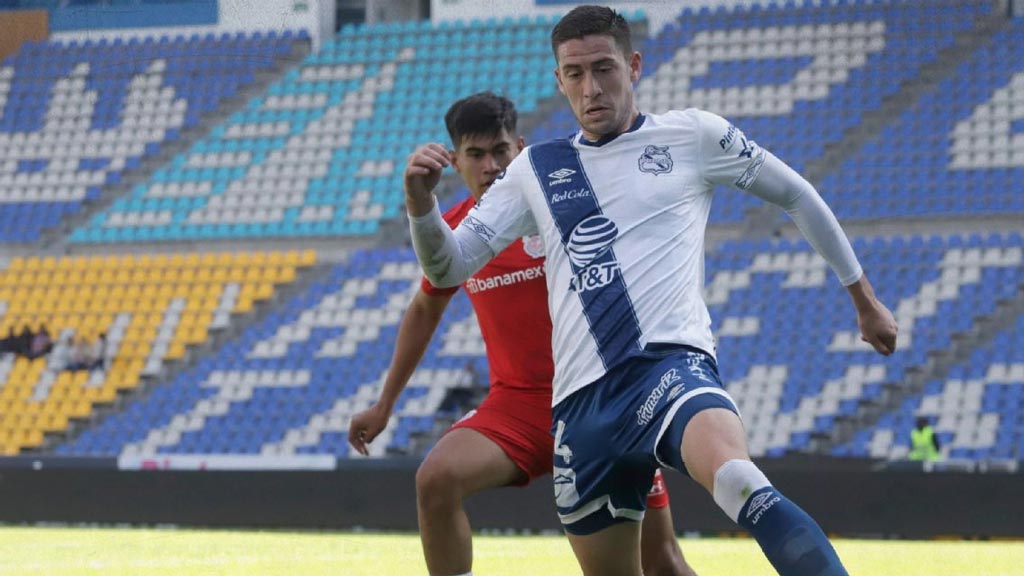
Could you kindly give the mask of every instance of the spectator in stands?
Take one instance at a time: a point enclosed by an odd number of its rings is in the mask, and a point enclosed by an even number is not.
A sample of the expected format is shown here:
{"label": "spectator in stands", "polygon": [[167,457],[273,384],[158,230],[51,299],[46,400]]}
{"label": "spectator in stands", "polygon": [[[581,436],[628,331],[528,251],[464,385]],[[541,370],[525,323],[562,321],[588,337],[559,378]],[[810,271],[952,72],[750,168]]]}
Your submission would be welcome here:
{"label": "spectator in stands", "polygon": [[89,369],[93,364],[95,360],[93,356],[93,349],[89,341],[83,335],[76,335],[71,346],[70,361],[66,368],[69,370],[82,370]]}
{"label": "spectator in stands", "polygon": [[26,356],[31,359],[38,358],[47,354],[53,349],[53,341],[45,323],[41,323],[38,332],[34,333],[32,337],[28,352]]}
{"label": "spectator in stands", "polygon": [[17,337],[13,325],[9,326],[7,336],[0,340],[0,353],[15,353],[15,349],[17,345]]}
{"label": "spectator in stands", "polygon": [[28,356],[32,348],[32,343],[34,339],[34,333],[29,325],[26,322],[17,337],[12,351],[16,354],[23,356]]}
{"label": "spectator in stands", "polygon": [[937,436],[928,418],[921,416],[916,419],[915,427],[911,432],[911,449],[908,456],[911,461],[933,462],[939,460],[941,456],[941,446]]}
{"label": "spectator in stands", "polygon": [[65,329],[59,336],[49,356],[48,368],[53,371],[58,371],[67,369],[71,361],[72,344],[73,332],[69,329]]}
{"label": "spectator in stands", "polygon": [[90,345],[91,362],[89,366],[90,370],[105,370],[108,368],[107,347],[107,336],[105,332],[101,332],[98,337],[97,340]]}
{"label": "spectator in stands", "polygon": [[581,129],[571,137],[532,145],[512,161],[454,231],[439,211],[433,189],[452,156],[437,148],[426,158],[412,159],[403,179],[413,243],[424,274],[435,287],[457,287],[523,236],[539,235],[549,296],[555,368],[553,391],[555,502],[561,520],[584,575],[642,575],[640,540],[650,478],[660,466],[668,466],[698,482],[728,516],[756,539],[766,557],[782,576],[845,576],[847,572],[820,525],[772,484],[750,457],[739,411],[719,376],[710,316],[703,296],[705,232],[715,185],[726,185],[783,208],[835,273],[851,299],[862,339],[884,356],[895,352],[897,325],[891,312],[879,301],[839,223],[814,186],[720,115],[692,108],[647,115],[637,109],[632,92],[642,73],[642,55],[632,48],[629,25],[621,15],[603,6],[576,6],[560,20],[551,33],[558,87],[568,100]]}

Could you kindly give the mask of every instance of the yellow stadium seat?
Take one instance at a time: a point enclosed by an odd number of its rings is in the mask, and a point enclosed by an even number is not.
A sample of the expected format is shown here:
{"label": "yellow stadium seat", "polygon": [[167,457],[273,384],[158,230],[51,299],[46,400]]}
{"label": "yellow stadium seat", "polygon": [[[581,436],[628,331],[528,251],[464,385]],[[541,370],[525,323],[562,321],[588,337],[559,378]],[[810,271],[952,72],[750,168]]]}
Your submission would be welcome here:
{"label": "yellow stadium seat", "polygon": [[83,397],[70,406],[68,413],[68,416],[74,418],[87,418],[91,413],[91,403],[88,398]]}
{"label": "yellow stadium seat", "polygon": [[68,425],[68,417],[66,414],[59,412],[54,412],[45,415],[44,417],[40,419],[39,428],[46,432],[59,432],[67,429]]}
{"label": "yellow stadium seat", "polygon": [[273,295],[274,289],[274,285],[270,283],[260,283],[257,287],[254,297],[257,300],[263,300],[271,298]]}
{"label": "yellow stadium seat", "polygon": [[211,281],[217,283],[223,283],[228,281],[228,270],[225,268],[219,267],[213,269],[211,276]]}
{"label": "yellow stadium seat", "polygon": [[250,312],[253,308],[254,301],[251,295],[239,295],[239,296],[234,307],[233,312],[240,313],[246,313]]}
{"label": "yellow stadium seat", "polygon": [[152,261],[152,267],[162,269],[167,269],[170,265],[172,258],[170,255],[161,253],[151,255]]}
{"label": "yellow stadium seat", "polygon": [[188,333],[185,341],[190,344],[198,344],[204,342],[206,339],[208,334],[206,326],[200,325],[192,328]]}
{"label": "yellow stadium seat", "polygon": [[38,447],[43,443],[44,437],[43,432],[39,429],[34,429],[23,433],[22,439],[21,443],[22,447]]}
{"label": "yellow stadium seat", "polygon": [[212,272],[210,268],[199,268],[196,273],[195,281],[198,283],[208,283],[212,281]]}
{"label": "yellow stadium seat", "polygon": [[183,342],[176,340],[171,344],[165,357],[168,359],[180,359],[184,357],[185,353],[185,345]]}

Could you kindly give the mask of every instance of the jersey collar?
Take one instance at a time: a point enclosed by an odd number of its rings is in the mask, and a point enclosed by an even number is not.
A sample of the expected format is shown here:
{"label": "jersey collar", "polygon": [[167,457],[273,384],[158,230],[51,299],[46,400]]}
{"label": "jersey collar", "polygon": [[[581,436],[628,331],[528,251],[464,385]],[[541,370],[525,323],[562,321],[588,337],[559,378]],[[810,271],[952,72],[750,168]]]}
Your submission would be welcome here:
{"label": "jersey collar", "polygon": [[614,140],[622,134],[635,131],[641,127],[645,119],[645,115],[639,112],[637,117],[631,126],[624,133],[608,134],[596,140],[589,140],[580,132],[577,140],[579,144],[595,147],[600,147]]}

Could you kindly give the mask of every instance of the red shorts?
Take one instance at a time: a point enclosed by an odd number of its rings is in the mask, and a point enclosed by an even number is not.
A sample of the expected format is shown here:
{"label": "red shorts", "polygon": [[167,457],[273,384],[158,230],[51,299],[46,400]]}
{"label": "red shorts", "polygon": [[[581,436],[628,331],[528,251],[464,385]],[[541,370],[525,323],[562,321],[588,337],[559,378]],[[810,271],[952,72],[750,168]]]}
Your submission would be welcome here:
{"label": "red shorts", "polygon": [[[480,433],[499,446],[528,477],[521,485],[526,485],[535,478],[552,473],[553,438],[551,431],[552,417],[550,392],[539,392],[502,388],[493,388],[477,409],[469,412],[449,429],[467,428]],[[669,504],[669,498],[660,469],[655,472],[653,483],[647,499],[648,508],[666,508]]]}
{"label": "red shorts", "polygon": [[467,428],[479,432],[499,446],[528,477],[521,485],[525,485],[535,478],[551,473],[553,448],[551,398],[550,387],[545,391],[527,391],[500,387],[491,389],[487,396],[476,410],[471,411],[449,429]]}
{"label": "red shorts", "polygon": [[668,507],[670,502],[668,493],[664,481],[661,470],[656,469],[652,485],[647,497],[647,507],[655,509],[659,509]]}

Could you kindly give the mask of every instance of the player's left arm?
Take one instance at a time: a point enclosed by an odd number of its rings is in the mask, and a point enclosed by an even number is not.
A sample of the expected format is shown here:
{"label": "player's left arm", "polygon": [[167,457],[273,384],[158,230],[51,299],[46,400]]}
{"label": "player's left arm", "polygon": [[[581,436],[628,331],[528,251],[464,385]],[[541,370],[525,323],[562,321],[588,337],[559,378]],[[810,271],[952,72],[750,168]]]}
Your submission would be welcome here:
{"label": "player's left arm", "polygon": [[[701,119],[703,140],[702,151],[713,183],[727,184],[747,191],[783,209],[794,222],[808,241],[829,264],[849,293],[856,309],[861,338],[881,354],[888,355],[896,350],[897,325],[891,312],[877,297],[835,215],[811,184],[790,167],[720,117],[706,113]],[[730,143],[722,144],[731,137]]]}
{"label": "player's left arm", "polygon": [[872,285],[864,273],[848,239],[834,214],[813,186],[805,179],[768,151],[763,151],[764,163],[755,179],[750,183],[749,192],[783,209],[794,222],[817,252],[825,258],[848,291],[854,304],[862,339],[883,355],[892,354],[896,348],[897,325],[891,312],[875,295]]}

